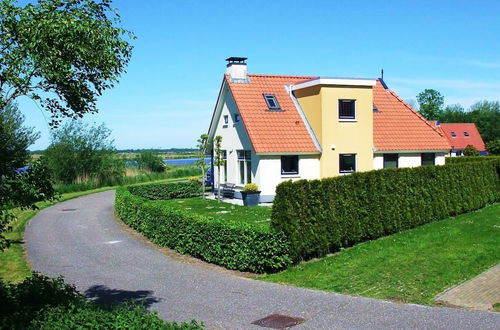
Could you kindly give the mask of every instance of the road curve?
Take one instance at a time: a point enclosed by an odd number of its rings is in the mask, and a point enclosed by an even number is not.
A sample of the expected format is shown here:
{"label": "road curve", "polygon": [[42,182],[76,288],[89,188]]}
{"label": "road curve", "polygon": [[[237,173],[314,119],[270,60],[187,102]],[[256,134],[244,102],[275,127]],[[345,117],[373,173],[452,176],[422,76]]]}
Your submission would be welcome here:
{"label": "road curve", "polygon": [[204,322],[208,329],[263,329],[251,323],[274,313],[303,318],[307,320],[293,329],[384,329],[418,328],[435,329],[498,329],[500,325],[500,313],[429,307],[407,304],[397,304],[385,301],[337,294],[286,286],[252,280],[212,270],[167,256],[151,245],[139,239],[126,230],[114,217],[114,191],[107,191],[63,202],[43,210],[26,227],[25,238],[28,257],[34,270],[50,276],[63,275],[68,283],[72,283],[87,296],[97,301],[123,301],[129,299],[143,299],[152,310],[158,310],[160,316],[167,320],[184,321],[195,319]]}

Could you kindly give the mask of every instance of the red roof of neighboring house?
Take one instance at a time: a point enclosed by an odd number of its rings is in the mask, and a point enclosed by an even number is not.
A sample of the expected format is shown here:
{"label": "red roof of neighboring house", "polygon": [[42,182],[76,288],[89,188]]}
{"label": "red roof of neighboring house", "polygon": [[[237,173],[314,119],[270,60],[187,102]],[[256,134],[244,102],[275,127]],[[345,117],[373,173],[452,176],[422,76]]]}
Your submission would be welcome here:
{"label": "red roof of neighboring house", "polygon": [[474,123],[443,123],[439,125],[443,132],[448,139],[453,149],[464,149],[467,145],[471,145],[480,151],[486,151],[485,145]]}
{"label": "red roof of neighboring house", "polygon": [[442,132],[429,123],[390,89],[385,89],[380,80],[377,80],[376,86],[373,87],[373,101],[377,109],[374,113],[374,145],[379,151],[418,150],[446,150],[450,149],[450,145]]}
{"label": "red roof of neighboring house", "polygon": [[[286,89],[284,85],[293,85],[316,77],[298,76],[266,75],[248,74],[249,82],[244,83],[231,81],[228,75],[224,76],[229,86],[252,144],[256,153],[311,152],[319,152],[313,140]],[[280,106],[283,111],[269,111],[266,103],[263,94],[274,94]]]}

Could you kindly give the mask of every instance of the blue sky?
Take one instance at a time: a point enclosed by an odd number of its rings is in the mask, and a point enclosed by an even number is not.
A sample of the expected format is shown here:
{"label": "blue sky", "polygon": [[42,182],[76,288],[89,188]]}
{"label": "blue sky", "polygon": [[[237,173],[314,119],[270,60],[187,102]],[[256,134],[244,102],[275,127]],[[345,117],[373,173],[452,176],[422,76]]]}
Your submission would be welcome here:
{"label": "blue sky", "polygon": [[[500,100],[500,1],[234,1],[114,0],[114,5],[121,14],[123,27],[134,32],[138,39],[133,41],[134,51],[130,64],[119,85],[106,93],[99,101],[100,114],[85,117],[88,122],[104,123],[112,130],[116,148],[162,148],[194,146],[199,135],[207,130],[225,67],[224,59],[230,56],[247,56],[249,73],[312,75],[335,77],[358,77],[377,78],[383,68],[387,85],[405,99],[412,99],[425,88],[435,88],[444,95],[446,104],[459,103],[466,107],[479,100]],[[43,149],[49,145],[48,113],[44,113],[30,100],[25,99],[18,101],[28,124],[41,132],[42,136],[31,149]]]}

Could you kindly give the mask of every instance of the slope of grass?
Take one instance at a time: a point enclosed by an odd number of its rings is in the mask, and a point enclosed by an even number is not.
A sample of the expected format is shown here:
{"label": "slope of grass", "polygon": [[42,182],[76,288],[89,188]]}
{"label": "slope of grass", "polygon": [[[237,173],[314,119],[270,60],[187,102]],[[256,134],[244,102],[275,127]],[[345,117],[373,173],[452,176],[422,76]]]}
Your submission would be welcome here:
{"label": "slope of grass", "polygon": [[[23,237],[25,227],[29,220],[35,216],[40,210],[60,202],[86,195],[113,189],[116,187],[110,186],[91,190],[62,194],[60,199],[55,202],[43,202],[37,203],[39,210],[22,210],[16,209],[15,212],[17,220],[11,224],[12,228],[12,231],[6,233],[5,236],[14,241],[9,248],[2,252],[0,252],[0,279],[16,283],[20,282],[30,275],[31,271],[24,254]],[[167,179],[156,181],[157,183],[184,180],[187,178],[180,178],[176,179]]]}
{"label": "slope of grass", "polygon": [[283,283],[303,287],[403,302],[431,305],[436,295],[447,289],[473,277],[500,262],[500,204],[498,203],[474,212],[432,223],[410,230],[372,241],[362,243],[331,256],[318,260],[300,264],[280,273],[258,278],[266,281]]}
{"label": "slope of grass", "polygon": [[200,196],[195,198],[177,199],[159,201],[157,202],[163,204],[190,212],[209,217],[229,221],[244,222],[268,230],[270,229],[271,208],[267,206],[246,207],[217,201],[209,199],[202,199]]}

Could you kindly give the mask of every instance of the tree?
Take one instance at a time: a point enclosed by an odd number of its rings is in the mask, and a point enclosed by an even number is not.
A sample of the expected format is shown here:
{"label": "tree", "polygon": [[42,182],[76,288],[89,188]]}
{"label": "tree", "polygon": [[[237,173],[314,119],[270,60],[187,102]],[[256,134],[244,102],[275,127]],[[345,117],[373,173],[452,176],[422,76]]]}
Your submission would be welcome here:
{"label": "tree", "polygon": [[437,91],[433,89],[426,89],[417,95],[417,101],[419,104],[419,113],[423,116],[428,120],[435,120],[439,119],[440,113],[442,112],[442,108],[444,103],[444,97]]}
{"label": "tree", "polygon": [[202,185],[201,186],[201,194],[204,199],[205,197],[205,184],[204,184],[206,172],[207,165],[205,159],[207,155],[210,145],[207,134],[202,134],[198,140],[197,141],[197,154],[198,158],[196,162],[196,165],[200,168],[201,174]]}
{"label": "tree", "polygon": [[35,133],[32,128],[23,127],[24,118],[18,110],[17,105],[8,103],[5,107],[0,108],[0,252],[10,245],[10,241],[3,236],[3,233],[9,229],[9,223],[16,219],[11,210],[14,208],[36,208],[35,202],[43,200],[55,199],[55,193],[52,186],[51,177],[49,171],[38,161],[33,163],[28,167],[24,167],[29,163],[30,155],[27,149],[38,137],[38,133]]}
{"label": "tree", "polygon": [[482,101],[471,105],[469,113],[469,117],[470,121],[476,124],[481,135],[484,141],[487,143],[496,139],[500,139],[500,101]]}
{"label": "tree", "polygon": [[479,156],[480,154],[480,153],[475,147],[471,145],[467,145],[463,150],[464,156]]}
{"label": "tree", "polygon": [[218,173],[217,178],[217,183],[218,199],[219,203],[221,201],[220,180],[221,175],[220,171],[220,167],[225,165],[226,160],[223,157],[223,150],[221,149],[222,145],[222,136],[216,136],[214,139],[215,148],[214,151],[214,165],[217,166]]}
{"label": "tree", "polygon": [[445,108],[439,115],[438,120],[439,120],[444,123],[463,123],[468,122],[468,114],[463,107],[459,104],[453,104],[445,107]]}
{"label": "tree", "polygon": [[500,155],[500,137],[499,139],[493,140],[488,143],[487,142],[486,148],[489,155]]}
{"label": "tree", "polygon": [[160,156],[151,151],[143,151],[138,154],[135,159],[140,169],[144,169],[153,172],[157,172],[159,173],[164,172],[166,167],[165,164]]}
{"label": "tree", "polygon": [[47,149],[43,154],[43,160],[47,167],[52,171],[57,182],[64,183],[74,183],[92,180],[97,180],[101,183],[111,182],[123,178],[125,169],[123,160],[118,158],[113,142],[110,138],[111,132],[104,124],[97,126],[93,126],[79,121],[71,120],[52,132],[51,143]]}
{"label": "tree", "polygon": [[114,86],[130,59],[132,47],[126,39],[135,38],[130,31],[114,26],[120,23],[118,14],[110,6],[112,0],[40,0],[35,4],[29,3],[23,7],[18,7],[14,0],[0,0],[0,108],[3,108],[20,96],[26,96],[38,102],[53,115],[51,125],[57,125],[62,117],[81,118],[84,114],[97,112],[96,99],[106,90]]}

